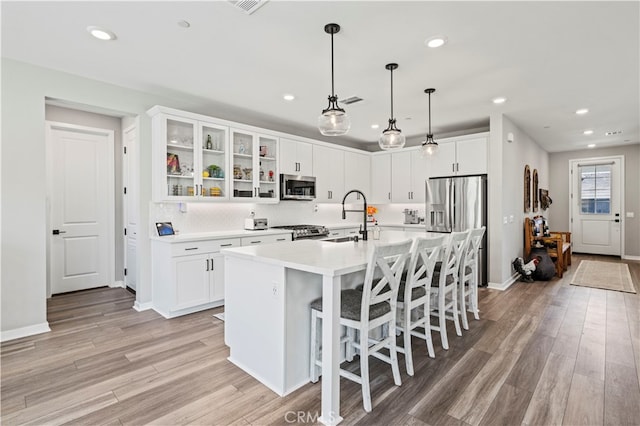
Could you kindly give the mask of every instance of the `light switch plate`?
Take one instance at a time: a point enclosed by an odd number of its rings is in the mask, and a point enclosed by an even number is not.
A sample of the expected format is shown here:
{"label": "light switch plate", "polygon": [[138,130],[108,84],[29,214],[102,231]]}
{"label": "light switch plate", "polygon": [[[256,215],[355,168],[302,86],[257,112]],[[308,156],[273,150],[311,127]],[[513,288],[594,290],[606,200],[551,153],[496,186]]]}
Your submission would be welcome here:
{"label": "light switch plate", "polygon": [[508,217],[506,216],[504,217],[503,218],[503,224],[507,224],[508,222]]}
{"label": "light switch plate", "polygon": [[634,212],[626,212],[626,217],[630,218],[634,218],[635,214],[634,216]]}

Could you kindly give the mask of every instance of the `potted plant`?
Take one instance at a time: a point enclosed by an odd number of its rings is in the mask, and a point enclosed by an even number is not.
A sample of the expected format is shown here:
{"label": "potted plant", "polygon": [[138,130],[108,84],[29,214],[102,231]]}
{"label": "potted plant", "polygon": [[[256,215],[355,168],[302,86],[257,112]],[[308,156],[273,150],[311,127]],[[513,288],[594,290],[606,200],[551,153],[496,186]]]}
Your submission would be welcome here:
{"label": "potted plant", "polygon": [[211,166],[210,164],[207,168],[209,172],[209,176],[212,177],[218,178],[221,177],[221,170],[220,166],[213,164]]}

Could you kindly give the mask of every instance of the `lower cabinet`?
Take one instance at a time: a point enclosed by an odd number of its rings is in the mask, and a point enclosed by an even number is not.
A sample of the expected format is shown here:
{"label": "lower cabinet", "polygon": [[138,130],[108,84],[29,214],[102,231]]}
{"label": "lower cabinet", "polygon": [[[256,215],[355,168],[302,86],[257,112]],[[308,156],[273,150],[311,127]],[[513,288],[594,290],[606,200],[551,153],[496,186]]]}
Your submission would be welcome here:
{"label": "lower cabinet", "polygon": [[273,235],[260,235],[253,237],[232,238],[186,242],[177,242],[152,240],[152,272],[153,288],[152,292],[153,308],[167,319],[222,305],[224,301],[224,255],[219,251],[226,248],[278,242],[291,241],[291,233]]}
{"label": "lower cabinet", "polygon": [[173,243],[169,242],[157,241],[152,241],[153,288],[152,293],[154,309],[167,318],[178,316],[221,305],[224,299],[224,261],[220,249],[241,246],[241,238],[228,239]]}

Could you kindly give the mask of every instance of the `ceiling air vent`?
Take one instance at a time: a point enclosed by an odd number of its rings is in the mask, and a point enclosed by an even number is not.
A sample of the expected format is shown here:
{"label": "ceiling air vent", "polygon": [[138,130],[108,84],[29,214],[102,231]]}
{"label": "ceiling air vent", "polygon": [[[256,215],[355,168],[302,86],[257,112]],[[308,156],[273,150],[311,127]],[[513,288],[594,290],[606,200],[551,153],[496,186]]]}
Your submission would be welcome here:
{"label": "ceiling air vent", "polygon": [[363,101],[363,99],[357,96],[353,96],[349,97],[340,101],[340,103],[345,104],[343,105],[348,105]]}
{"label": "ceiling air vent", "polygon": [[265,4],[269,0],[228,0],[228,2],[234,6],[249,15],[256,11],[258,9]]}
{"label": "ceiling air vent", "polygon": [[604,134],[607,136],[618,135],[623,133],[623,131],[621,130],[618,130],[614,131],[609,131]]}

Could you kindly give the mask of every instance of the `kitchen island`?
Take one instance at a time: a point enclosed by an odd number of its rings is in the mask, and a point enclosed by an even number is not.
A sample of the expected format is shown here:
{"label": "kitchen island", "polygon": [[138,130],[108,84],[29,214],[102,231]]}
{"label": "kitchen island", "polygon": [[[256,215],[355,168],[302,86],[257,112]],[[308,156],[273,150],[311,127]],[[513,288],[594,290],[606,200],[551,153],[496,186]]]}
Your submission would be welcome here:
{"label": "kitchen island", "polygon": [[221,250],[225,260],[225,342],[230,348],[229,360],[263,383],[279,395],[284,396],[310,381],[309,369],[310,301],[322,295],[325,320],[322,329],[322,405],[320,421],[325,424],[340,423],[339,366],[341,362],[339,312],[341,289],[354,287],[363,281],[369,252],[375,244],[403,241],[422,235],[428,236],[437,234],[393,231],[384,231],[379,240],[337,243],[318,240],[307,240]]}

